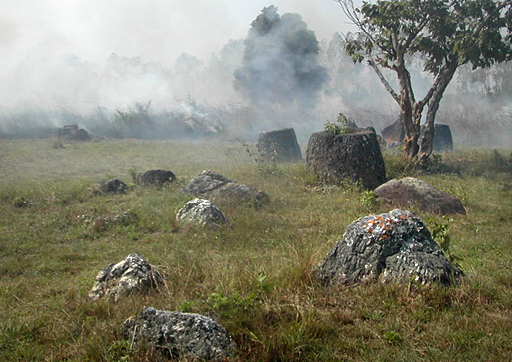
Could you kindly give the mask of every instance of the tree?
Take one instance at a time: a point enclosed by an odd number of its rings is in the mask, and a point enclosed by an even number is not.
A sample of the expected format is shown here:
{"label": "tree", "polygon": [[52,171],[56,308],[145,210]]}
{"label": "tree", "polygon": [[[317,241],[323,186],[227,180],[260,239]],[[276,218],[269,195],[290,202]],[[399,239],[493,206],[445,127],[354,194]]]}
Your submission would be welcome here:
{"label": "tree", "polygon": [[[340,4],[344,12],[359,30],[354,37],[347,39],[345,50],[356,63],[366,60],[376,73],[386,89],[399,105],[406,136],[404,152],[410,159],[422,163],[427,160],[433,149],[434,122],[443,94],[459,66],[470,63],[473,69],[483,68],[512,59],[512,0],[379,0],[374,4],[366,2],[359,8],[355,8],[352,0],[334,0]],[[414,56],[421,60],[424,70],[432,75],[433,80],[430,88],[422,99],[417,101],[406,60]],[[383,74],[382,68],[388,68],[396,73],[400,90],[395,91]],[[423,135],[420,139],[420,125],[425,105],[427,108]]]}

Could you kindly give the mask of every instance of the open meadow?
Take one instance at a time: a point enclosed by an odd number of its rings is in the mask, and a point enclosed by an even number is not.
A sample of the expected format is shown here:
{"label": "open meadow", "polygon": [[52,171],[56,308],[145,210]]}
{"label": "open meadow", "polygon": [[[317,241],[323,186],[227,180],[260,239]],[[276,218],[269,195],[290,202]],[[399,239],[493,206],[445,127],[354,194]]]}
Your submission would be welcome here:
{"label": "open meadow", "polygon": [[[326,186],[308,173],[304,163],[286,164],[261,163],[246,150],[250,146],[235,142],[196,142],[112,140],[65,144],[65,149],[53,148],[54,140],[0,140],[0,361],[152,361],[151,352],[148,346],[134,346],[119,335],[122,322],[148,305],[162,310],[192,312],[210,316],[224,326],[237,342],[238,361],[506,361],[512,358],[512,160],[509,150],[460,149],[433,160],[430,170],[411,169],[397,152],[384,151],[388,179],[412,175],[462,199],[468,214],[445,217],[411,210],[451,245],[444,250],[466,273],[462,283],[454,287],[374,284],[325,289],[312,278],[311,270],[342,237],[346,227],[360,217],[389,211],[390,207],[377,202],[373,194],[354,185]],[[271,202],[260,207],[218,202],[231,224],[215,231],[177,224],[176,213],[192,197],[179,191],[191,178],[208,169],[267,192]],[[127,297],[115,303],[87,298],[96,276],[103,267],[122,260],[132,253],[137,253],[164,274],[166,286],[160,293]],[[177,176],[176,183],[160,188],[134,186],[132,175],[152,169],[172,170]],[[132,185],[126,194],[103,195],[94,191],[96,182],[114,177]],[[116,216],[125,212],[135,213],[139,218],[129,223],[112,223]]]}

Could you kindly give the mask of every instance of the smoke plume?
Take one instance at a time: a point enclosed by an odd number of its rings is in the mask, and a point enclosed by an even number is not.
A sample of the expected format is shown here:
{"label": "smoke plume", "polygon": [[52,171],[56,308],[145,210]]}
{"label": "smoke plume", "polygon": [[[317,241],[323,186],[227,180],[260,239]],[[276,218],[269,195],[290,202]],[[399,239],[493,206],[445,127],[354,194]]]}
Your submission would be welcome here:
{"label": "smoke plume", "polygon": [[311,108],[315,106],[317,97],[319,92],[328,78],[326,70],[318,63],[319,44],[313,31],[308,29],[300,15],[288,13],[281,16],[277,13],[277,7],[271,6],[264,8],[252,23],[247,37],[245,41],[245,50],[241,66],[235,72],[235,88],[251,100],[252,104],[261,105],[278,103],[285,105],[296,103],[302,106]]}

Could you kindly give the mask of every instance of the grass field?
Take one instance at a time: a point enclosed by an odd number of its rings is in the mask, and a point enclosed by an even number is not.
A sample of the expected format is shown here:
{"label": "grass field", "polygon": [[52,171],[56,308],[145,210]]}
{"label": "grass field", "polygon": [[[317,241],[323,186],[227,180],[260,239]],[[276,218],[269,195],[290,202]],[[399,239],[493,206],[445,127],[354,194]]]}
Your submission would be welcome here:
{"label": "grass field", "polygon": [[[462,199],[469,213],[445,218],[412,210],[433,230],[445,229],[452,242],[448,251],[467,275],[458,287],[377,284],[326,289],[315,283],[310,269],[340,240],[347,225],[361,216],[389,211],[388,207],[376,203],[371,194],[351,184],[339,187],[325,186],[309,175],[304,164],[264,165],[252,159],[240,143],[178,142],[127,140],[66,144],[64,149],[53,149],[53,140],[0,140],[0,361],[151,361],[149,349],[132,346],[120,337],[120,324],[144,306],[205,314],[220,322],[237,340],[239,361],[507,361],[512,359],[512,177],[509,154],[475,149],[458,150],[432,165],[431,173],[409,168],[399,155],[385,153],[388,177],[416,176]],[[180,193],[180,187],[205,169],[212,169],[232,179],[262,189],[270,195],[271,203],[259,208],[218,202],[232,224],[215,231],[176,224],[175,214],[191,197]],[[128,297],[116,304],[90,300],[87,296],[100,269],[135,252],[164,273],[167,287],[161,294]],[[110,176],[131,183],[131,174],[157,168],[172,170],[178,177],[178,183],[160,189],[136,187],[124,195],[99,195],[93,191],[95,183]],[[127,211],[137,214],[139,219],[127,224],[112,223],[115,216]]]}

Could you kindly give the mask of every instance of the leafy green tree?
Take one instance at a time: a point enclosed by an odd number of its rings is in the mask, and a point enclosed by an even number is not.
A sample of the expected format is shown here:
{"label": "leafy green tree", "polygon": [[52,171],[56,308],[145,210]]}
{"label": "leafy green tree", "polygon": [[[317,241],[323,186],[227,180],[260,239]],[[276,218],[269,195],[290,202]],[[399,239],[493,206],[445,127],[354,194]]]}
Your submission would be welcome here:
{"label": "leafy green tree", "polygon": [[[404,151],[409,158],[420,163],[425,162],[433,151],[434,120],[445,90],[452,79],[458,67],[464,64],[471,64],[473,69],[483,68],[512,59],[512,0],[380,0],[375,3],[364,2],[360,8],[356,8],[351,0],[334,0],[339,3],[347,16],[358,28],[357,34],[346,42],[345,49],[355,62],[366,61],[373,68],[386,89],[399,105],[406,135]],[[422,99],[416,99],[407,62],[413,55],[421,60],[424,70],[432,75],[433,80],[430,88]],[[399,86],[398,92],[392,87],[382,72],[383,68],[390,69],[396,74]],[[424,133],[420,139],[420,124],[424,108],[427,107]]]}

